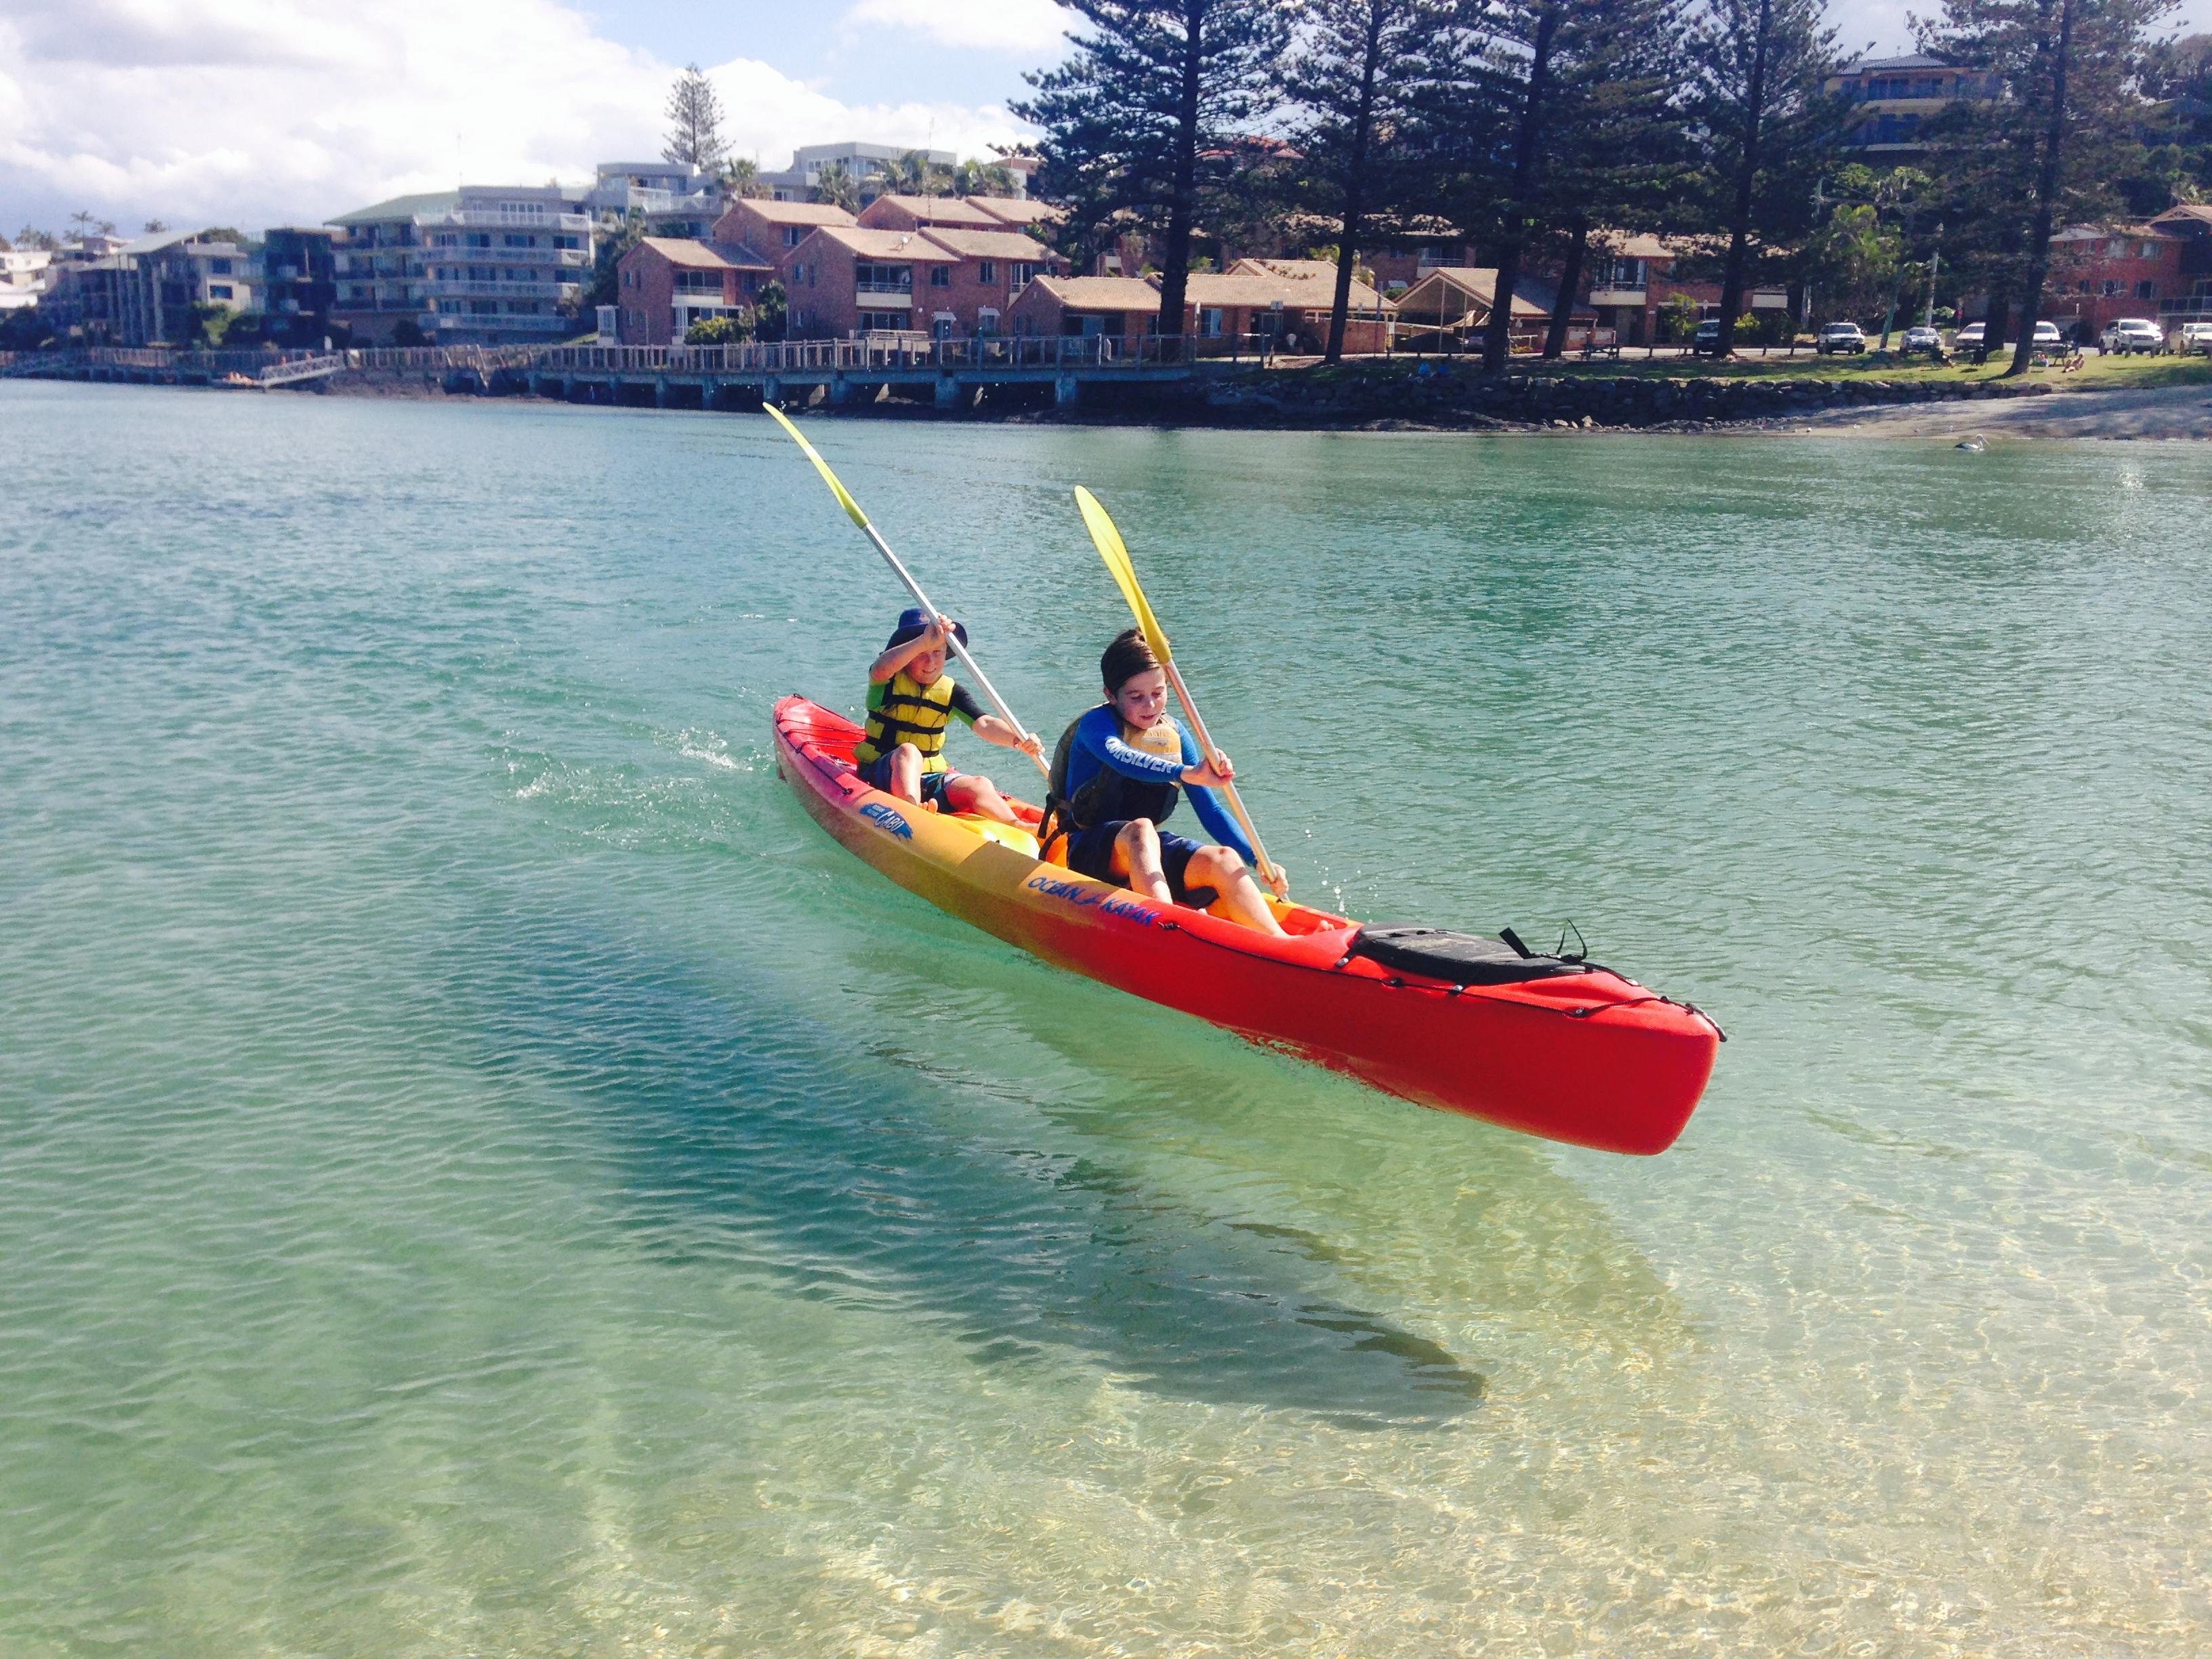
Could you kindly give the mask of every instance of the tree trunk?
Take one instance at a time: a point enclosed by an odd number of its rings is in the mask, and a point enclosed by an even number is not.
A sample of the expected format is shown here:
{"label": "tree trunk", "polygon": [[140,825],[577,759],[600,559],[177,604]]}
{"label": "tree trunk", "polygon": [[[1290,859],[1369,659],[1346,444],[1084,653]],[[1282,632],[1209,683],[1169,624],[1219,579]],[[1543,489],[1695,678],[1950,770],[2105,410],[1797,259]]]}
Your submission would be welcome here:
{"label": "tree trunk", "polygon": [[1325,357],[1331,365],[1341,361],[1351,289],[1355,270],[1358,243],[1363,234],[1367,186],[1368,159],[1385,0],[1370,0],[1361,88],[1345,187],[1345,200],[1335,282]]}
{"label": "tree trunk", "polygon": [[1771,26],[1771,0],[1760,0],[1750,80],[1746,100],[1742,141],[1730,227],[1730,240],[1723,274],[1717,355],[1723,358],[1732,355],[1735,325],[1741,312],[1748,254],[1748,240],[1756,177],[1761,159],[1767,54]]}
{"label": "tree trunk", "polygon": [[2049,251],[2060,179],[2066,118],[2066,95],[2075,0],[2059,0],[2059,29],[2051,71],[2051,105],[2038,183],[2037,205],[2021,299],[2021,325],[2008,377],[2025,373],[2029,366],[2049,260]]}
{"label": "tree trunk", "polygon": [[1586,257],[1589,228],[1587,220],[1578,215],[1572,222],[1569,246],[1542,355],[1547,361],[1557,361],[1563,357],[1577,295]]}
{"label": "tree trunk", "polygon": [[1500,242],[1492,307],[1486,330],[1483,363],[1486,373],[1503,372],[1510,358],[1512,297],[1519,277],[1527,220],[1532,210],[1553,46],[1560,21],[1557,5],[1547,5],[1540,15],[1525,98],[1516,137],[1512,188]]}
{"label": "tree trunk", "polygon": [[1195,180],[1203,43],[1202,30],[1210,0],[1183,0],[1180,9],[1185,27],[1175,163],[1165,249],[1162,269],[1162,289],[1158,331],[1161,335],[1180,337],[1183,332]]}
{"label": "tree trunk", "polygon": [[2011,301],[2008,280],[2000,279],[1992,285],[1985,310],[1984,341],[1984,355],[1994,354],[2002,349],[2008,335]]}

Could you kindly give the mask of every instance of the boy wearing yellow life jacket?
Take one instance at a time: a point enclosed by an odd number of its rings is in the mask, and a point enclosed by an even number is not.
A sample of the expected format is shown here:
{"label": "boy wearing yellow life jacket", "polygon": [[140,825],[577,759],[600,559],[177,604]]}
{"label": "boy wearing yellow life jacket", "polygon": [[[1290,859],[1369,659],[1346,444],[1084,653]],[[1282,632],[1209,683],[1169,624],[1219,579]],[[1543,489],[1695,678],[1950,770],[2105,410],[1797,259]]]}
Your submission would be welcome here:
{"label": "boy wearing yellow life jacket", "polygon": [[969,692],[945,672],[949,635],[968,643],[965,626],[941,616],[932,617],[917,607],[904,611],[885,647],[871,665],[864,735],[854,753],[861,781],[915,805],[935,804],[941,811],[975,814],[1013,825],[1018,817],[988,778],[951,772],[942,752],[950,720],[957,717],[988,743],[1042,757],[1042,739],[982,709]]}
{"label": "boy wearing yellow life jacket", "polygon": [[[1235,777],[1227,757],[1205,761],[1188,732],[1167,713],[1167,677],[1139,629],[1131,629],[1113,640],[1100,659],[1106,700],[1071,723],[1056,748],[1048,783],[1048,823],[1042,827],[1048,856],[1063,842],[1066,867],[1097,879],[1123,884],[1158,902],[1205,904],[1224,899],[1237,920],[1266,934],[1283,934],[1247,866],[1255,856],[1242,829],[1213,793]],[[1158,829],[1187,787],[1199,819],[1218,844],[1207,845]],[[1278,897],[1287,890],[1278,871]]]}

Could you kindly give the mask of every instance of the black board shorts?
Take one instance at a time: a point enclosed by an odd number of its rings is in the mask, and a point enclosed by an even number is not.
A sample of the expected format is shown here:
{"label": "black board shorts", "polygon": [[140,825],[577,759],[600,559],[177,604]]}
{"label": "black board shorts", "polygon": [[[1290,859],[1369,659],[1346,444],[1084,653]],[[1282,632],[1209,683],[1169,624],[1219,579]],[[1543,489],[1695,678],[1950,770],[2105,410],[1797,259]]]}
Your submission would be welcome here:
{"label": "black board shorts", "polygon": [[[1128,820],[1111,820],[1073,832],[1066,845],[1067,867],[1098,880],[1126,885],[1113,872],[1114,843]],[[1191,858],[1202,848],[1203,843],[1160,830],[1158,833],[1162,866],[1173,899],[1177,902],[1187,902],[1185,874]]]}

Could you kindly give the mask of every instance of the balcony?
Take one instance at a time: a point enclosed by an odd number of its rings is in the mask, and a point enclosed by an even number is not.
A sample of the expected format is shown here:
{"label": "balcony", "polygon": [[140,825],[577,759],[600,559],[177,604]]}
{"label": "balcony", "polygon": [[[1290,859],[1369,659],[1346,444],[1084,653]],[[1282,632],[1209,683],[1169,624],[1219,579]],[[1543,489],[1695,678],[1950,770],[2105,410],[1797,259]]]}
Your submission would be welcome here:
{"label": "balcony", "polygon": [[589,215],[570,213],[520,216],[484,210],[455,210],[442,215],[422,218],[418,222],[424,228],[454,227],[507,230],[540,230],[576,234],[589,233],[592,222]]}
{"label": "balcony", "polygon": [[426,296],[441,299],[458,297],[510,298],[550,301],[572,296],[580,291],[580,284],[459,280],[433,280],[422,284]]}
{"label": "balcony", "polygon": [[912,301],[912,290],[910,287],[881,283],[863,283],[856,284],[856,294],[872,299],[910,305]]}
{"label": "balcony", "polygon": [[1617,283],[1592,287],[1589,296],[1589,303],[1594,306],[1619,306],[1642,307],[1646,303],[1649,289],[1644,283],[1632,284]]}

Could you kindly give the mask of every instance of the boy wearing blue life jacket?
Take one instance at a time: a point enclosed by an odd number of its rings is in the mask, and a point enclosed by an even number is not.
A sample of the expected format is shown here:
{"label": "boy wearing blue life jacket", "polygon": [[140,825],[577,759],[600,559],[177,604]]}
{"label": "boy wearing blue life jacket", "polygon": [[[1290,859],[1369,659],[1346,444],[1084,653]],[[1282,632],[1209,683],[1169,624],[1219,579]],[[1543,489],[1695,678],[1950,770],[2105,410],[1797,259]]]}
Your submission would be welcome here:
{"label": "boy wearing blue life jacket", "polygon": [[[1192,738],[1167,712],[1167,677],[1139,629],[1130,629],[1110,642],[1100,661],[1106,700],[1073,721],[1060,740],[1051,767],[1047,819],[1042,837],[1048,857],[1055,842],[1064,842],[1066,867],[1094,878],[1124,884],[1158,902],[1206,905],[1217,896],[1226,902],[1237,921],[1267,934],[1284,935],[1247,866],[1255,855],[1241,828],[1213,793],[1233,780],[1235,769],[1224,755],[1218,766],[1202,757]],[[1218,844],[1207,845],[1158,829],[1186,787],[1200,823]],[[1284,897],[1288,885],[1277,869],[1275,894]]]}
{"label": "boy wearing blue life jacket", "polygon": [[864,735],[854,753],[860,781],[914,805],[935,804],[942,812],[975,814],[1013,825],[1018,817],[988,778],[951,772],[942,751],[950,720],[957,716],[988,743],[1042,757],[1042,739],[982,709],[966,689],[945,673],[948,637],[956,635],[964,647],[968,636],[963,624],[911,607],[903,612],[885,647],[871,665]]}

